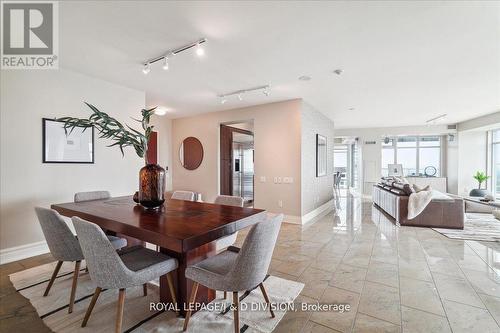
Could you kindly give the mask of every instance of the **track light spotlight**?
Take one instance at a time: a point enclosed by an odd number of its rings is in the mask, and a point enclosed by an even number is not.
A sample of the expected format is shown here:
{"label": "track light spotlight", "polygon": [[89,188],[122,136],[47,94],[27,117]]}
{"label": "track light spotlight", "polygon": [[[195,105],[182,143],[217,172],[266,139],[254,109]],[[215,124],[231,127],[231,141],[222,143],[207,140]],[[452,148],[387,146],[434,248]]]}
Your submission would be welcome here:
{"label": "track light spotlight", "polygon": [[222,97],[221,100],[221,104],[225,104],[227,100],[225,97]]}
{"label": "track light spotlight", "polygon": [[198,43],[197,46],[196,50],[196,54],[199,56],[203,56],[205,53],[205,52],[202,46],[201,47],[201,43]]}
{"label": "track light spotlight", "polygon": [[243,99],[242,94],[241,93],[237,95],[239,101],[242,101]]}
{"label": "track light spotlight", "polygon": [[270,94],[269,88],[267,87],[266,87],[263,92],[263,93],[265,96],[269,96]]}
{"label": "track light spotlight", "polygon": [[196,49],[196,54],[201,57],[206,53],[201,44],[207,42],[207,38],[201,38],[201,39],[177,48],[168,51],[157,57],[149,59],[144,62],[144,66],[143,70],[144,74],[148,74],[151,70],[151,65],[162,60],[163,64],[162,68],[167,71],[169,68],[168,60],[179,54],[188,50]]}

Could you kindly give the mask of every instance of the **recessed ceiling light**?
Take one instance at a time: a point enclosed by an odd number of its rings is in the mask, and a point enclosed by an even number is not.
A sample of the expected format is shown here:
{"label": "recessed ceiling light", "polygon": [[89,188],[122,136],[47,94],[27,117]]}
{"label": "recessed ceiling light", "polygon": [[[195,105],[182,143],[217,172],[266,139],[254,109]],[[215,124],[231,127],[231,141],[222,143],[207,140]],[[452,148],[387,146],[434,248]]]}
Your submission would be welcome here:
{"label": "recessed ceiling light", "polygon": [[311,80],[311,77],[310,76],[302,75],[304,76],[300,76],[298,79],[302,81],[307,81]]}
{"label": "recessed ceiling light", "polygon": [[352,111],[356,109],[354,107],[350,107],[349,110]]}
{"label": "recessed ceiling light", "polygon": [[343,70],[341,69],[336,69],[332,72],[335,74],[340,75],[343,73]]}

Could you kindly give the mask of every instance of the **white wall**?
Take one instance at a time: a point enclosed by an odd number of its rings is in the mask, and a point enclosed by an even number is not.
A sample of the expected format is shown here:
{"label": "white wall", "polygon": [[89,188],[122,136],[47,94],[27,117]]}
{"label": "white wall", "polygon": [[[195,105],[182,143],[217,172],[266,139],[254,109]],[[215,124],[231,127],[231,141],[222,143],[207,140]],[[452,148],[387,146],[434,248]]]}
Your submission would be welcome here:
{"label": "white wall", "polygon": [[[333,199],[333,175],[334,129],[334,125],[333,121],[303,101],[301,115],[301,202],[302,216],[310,212]],[[327,138],[327,176],[316,177],[316,134],[319,134]]]}
{"label": "white wall", "polygon": [[[154,131],[158,131],[158,140],[157,144],[158,154],[158,164],[162,166],[163,168],[168,169],[166,173],[167,177],[166,182],[166,189],[171,191],[172,185],[172,139],[171,135],[172,131],[172,120],[165,117],[155,116],[151,119],[151,123],[154,127]],[[148,108],[154,107],[154,105],[148,106]]]}
{"label": "white wall", "polygon": [[473,188],[477,188],[477,181],[473,180],[473,175],[478,171],[486,172],[487,168],[487,132],[483,130],[477,131],[467,131],[459,132],[458,139],[458,195],[467,195]]}
{"label": "white wall", "polygon": [[[144,161],[137,157],[132,149],[126,149],[124,158],[116,147],[110,148],[105,147],[110,143],[95,137],[95,164],[42,164],[42,117],[76,116],[88,117],[89,111],[82,101],[87,101],[120,120],[135,126],[130,117],[140,117],[140,111],[145,105],[145,93],[65,70],[49,70],[15,71],[1,70],[1,149],[0,248],[4,249],[45,240],[33,210],[35,206],[49,207],[51,203],[72,202],[74,192],[104,189],[111,191],[112,195],[131,195],[138,189],[138,173]],[[164,164],[168,163],[167,157],[160,155],[160,161]],[[167,144],[163,140],[160,146]]]}

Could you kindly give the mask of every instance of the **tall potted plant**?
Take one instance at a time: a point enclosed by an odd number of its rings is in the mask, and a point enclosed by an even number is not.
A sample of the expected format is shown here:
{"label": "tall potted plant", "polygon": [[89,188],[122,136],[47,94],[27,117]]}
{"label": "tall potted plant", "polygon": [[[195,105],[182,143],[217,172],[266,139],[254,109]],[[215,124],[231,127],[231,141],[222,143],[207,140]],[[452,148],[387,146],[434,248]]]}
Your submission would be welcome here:
{"label": "tall potted plant", "polygon": [[481,187],[483,182],[486,182],[490,177],[486,175],[486,173],[478,171],[473,176],[473,177],[478,183],[478,188],[470,191],[469,195],[473,197],[483,197],[487,195],[488,193],[487,189],[482,189]]}
{"label": "tall potted plant", "polygon": [[72,131],[77,127],[88,128],[94,126],[98,132],[99,137],[115,141],[107,147],[118,146],[123,156],[124,152],[123,147],[132,146],[139,157],[144,158],[145,166],[139,171],[139,201],[141,205],[147,208],[158,208],[164,203],[165,181],[165,171],[161,166],[149,162],[147,158],[148,143],[153,127],[149,125],[150,117],[154,114],[155,108],[141,110],[142,120],[133,119],[141,124],[143,132],[138,131],[127,125],[123,125],[118,121],[104,112],[100,111],[94,106],[85,102],[86,105],[92,110],[92,114],[87,119],[83,118],[65,117],[59,118],[56,120],[64,122],[64,128],[66,132]]}

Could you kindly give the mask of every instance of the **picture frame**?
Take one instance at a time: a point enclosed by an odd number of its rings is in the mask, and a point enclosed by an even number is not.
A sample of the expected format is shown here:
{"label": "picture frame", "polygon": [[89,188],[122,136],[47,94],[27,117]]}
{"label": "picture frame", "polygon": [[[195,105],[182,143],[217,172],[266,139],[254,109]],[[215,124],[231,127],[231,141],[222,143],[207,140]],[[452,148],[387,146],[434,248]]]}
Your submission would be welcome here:
{"label": "picture frame", "polygon": [[388,164],[388,176],[393,176],[402,177],[403,175],[403,169],[402,164]]}
{"label": "picture frame", "polygon": [[322,177],[327,175],[327,139],[326,137],[319,134],[316,134],[316,177]]}
{"label": "picture frame", "polygon": [[88,128],[81,128],[77,127],[70,133],[66,134],[64,127],[64,122],[58,121],[54,119],[44,118],[42,120],[42,163],[63,163],[86,164],[94,164],[94,127]]}

